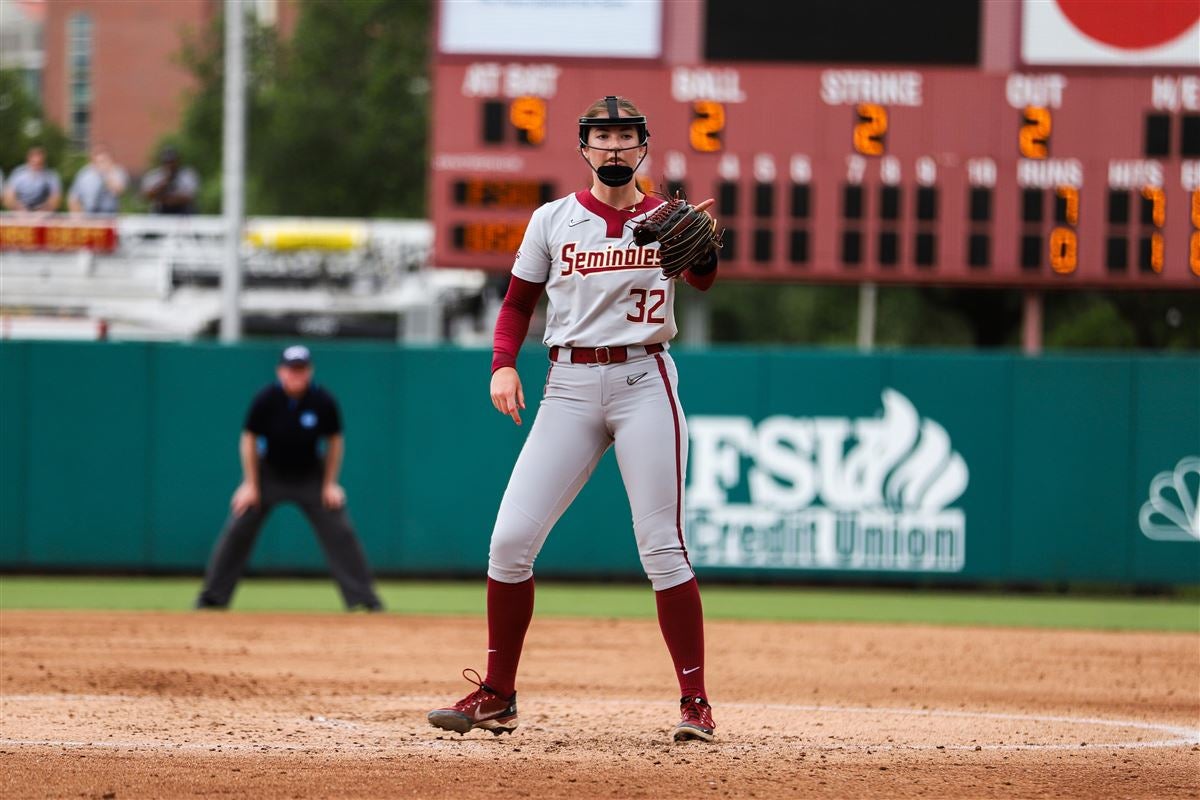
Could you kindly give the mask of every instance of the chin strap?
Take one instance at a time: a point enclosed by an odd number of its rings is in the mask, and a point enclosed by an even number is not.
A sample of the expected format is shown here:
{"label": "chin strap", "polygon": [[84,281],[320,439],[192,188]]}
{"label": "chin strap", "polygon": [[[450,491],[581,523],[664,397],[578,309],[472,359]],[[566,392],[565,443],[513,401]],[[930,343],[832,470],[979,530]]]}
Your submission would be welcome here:
{"label": "chin strap", "polygon": [[[628,184],[633,178],[634,174],[646,157],[648,152],[641,157],[635,166],[631,168],[625,165],[614,165],[606,164],[598,168],[593,167],[581,148],[580,155],[585,161],[603,184],[613,188],[618,188]],[[622,150],[636,149],[634,146]]]}

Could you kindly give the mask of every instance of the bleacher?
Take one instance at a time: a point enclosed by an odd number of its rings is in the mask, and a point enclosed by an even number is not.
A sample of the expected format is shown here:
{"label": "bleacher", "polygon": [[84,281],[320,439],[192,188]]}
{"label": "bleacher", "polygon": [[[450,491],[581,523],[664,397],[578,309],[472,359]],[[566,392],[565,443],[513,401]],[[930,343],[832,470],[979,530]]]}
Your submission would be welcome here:
{"label": "bleacher", "polygon": [[[117,338],[193,338],[213,333],[222,314],[221,279],[225,254],[225,226],[222,217],[133,215],[97,220],[61,215],[38,218],[0,213],[0,336],[19,336],[30,330],[80,331],[82,336],[101,335]],[[338,321],[351,318],[394,319],[395,338],[424,342],[451,340],[473,345],[482,336],[485,274],[472,270],[434,268],[428,263],[434,229],[427,221],[248,218],[241,250],[242,284],[239,307],[245,319],[288,319],[303,332],[337,335]]]}

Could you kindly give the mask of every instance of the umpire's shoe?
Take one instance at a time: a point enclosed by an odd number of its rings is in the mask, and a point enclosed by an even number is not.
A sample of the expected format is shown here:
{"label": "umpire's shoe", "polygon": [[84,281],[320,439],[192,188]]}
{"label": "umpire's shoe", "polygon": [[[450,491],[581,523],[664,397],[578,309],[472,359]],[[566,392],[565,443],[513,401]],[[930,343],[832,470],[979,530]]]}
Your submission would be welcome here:
{"label": "umpire's shoe", "polygon": [[[428,721],[435,727],[464,734],[476,727],[490,731],[496,736],[506,732],[511,734],[518,726],[515,691],[509,698],[504,698],[484,683],[476,671],[468,668],[463,671],[463,677],[477,686],[476,690],[452,706],[433,710],[427,716]],[[467,673],[472,673],[474,678],[469,677]]]}
{"label": "umpire's shoe", "polygon": [[673,740],[679,742],[692,740],[713,741],[714,737],[715,724],[712,717],[712,709],[704,697],[682,697],[681,702],[681,720],[674,729]]}

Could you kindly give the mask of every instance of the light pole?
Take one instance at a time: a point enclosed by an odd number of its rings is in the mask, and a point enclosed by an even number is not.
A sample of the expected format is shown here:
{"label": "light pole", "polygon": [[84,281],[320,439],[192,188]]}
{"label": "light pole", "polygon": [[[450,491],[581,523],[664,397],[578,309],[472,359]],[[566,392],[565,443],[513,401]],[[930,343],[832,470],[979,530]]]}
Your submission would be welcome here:
{"label": "light pole", "polygon": [[245,73],[244,64],[244,0],[225,0],[224,111],[223,122],[222,209],[225,225],[225,255],[222,276],[222,309],[220,338],[225,344],[239,341],[241,334],[240,296],[241,278],[240,250],[244,220],[245,115],[244,104]]}

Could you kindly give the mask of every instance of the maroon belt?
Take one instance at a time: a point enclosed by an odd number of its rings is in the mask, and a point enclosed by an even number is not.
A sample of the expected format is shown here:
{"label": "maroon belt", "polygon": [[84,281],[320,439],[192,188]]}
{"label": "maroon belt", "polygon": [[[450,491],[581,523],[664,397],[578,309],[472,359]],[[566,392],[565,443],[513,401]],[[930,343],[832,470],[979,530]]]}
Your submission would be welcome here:
{"label": "maroon belt", "polygon": [[[580,364],[598,364],[623,363],[631,357],[638,357],[644,354],[649,355],[661,352],[666,348],[661,344],[651,344],[643,346],[624,346],[589,348],[574,347],[569,349],[571,363]],[[557,362],[559,354],[562,348],[555,346],[550,348],[549,356],[551,361]]]}

